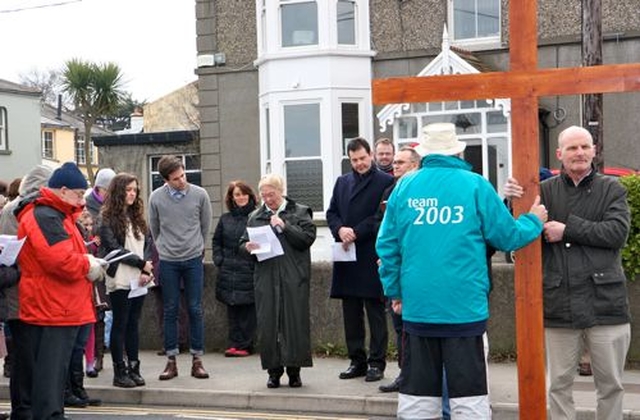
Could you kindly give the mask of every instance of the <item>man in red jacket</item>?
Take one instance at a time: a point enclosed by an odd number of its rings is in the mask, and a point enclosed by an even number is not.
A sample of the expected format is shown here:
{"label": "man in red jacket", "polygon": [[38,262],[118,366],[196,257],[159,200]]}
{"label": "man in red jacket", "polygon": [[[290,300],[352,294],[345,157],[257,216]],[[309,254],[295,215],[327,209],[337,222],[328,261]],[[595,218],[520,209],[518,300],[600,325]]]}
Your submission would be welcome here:
{"label": "man in red jacket", "polygon": [[16,211],[19,223],[18,238],[27,238],[19,256],[21,275],[19,286],[19,318],[25,329],[26,345],[34,369],[30,372],[15,372],[31,378],[31,409],[34,420],[64,418],[63,394],[65,381],[72,350],[79,326],[96,322],[92,300],[92,282],[103,277],[103,270],[99,261],[87,252],[83,239],[76,225],[76,221],[85,203],[84,194],[88,186],[85,177],[74,163],[69,162],[54,171],[48,182],[48,188],[42,188],[38,196],[23,202]]}

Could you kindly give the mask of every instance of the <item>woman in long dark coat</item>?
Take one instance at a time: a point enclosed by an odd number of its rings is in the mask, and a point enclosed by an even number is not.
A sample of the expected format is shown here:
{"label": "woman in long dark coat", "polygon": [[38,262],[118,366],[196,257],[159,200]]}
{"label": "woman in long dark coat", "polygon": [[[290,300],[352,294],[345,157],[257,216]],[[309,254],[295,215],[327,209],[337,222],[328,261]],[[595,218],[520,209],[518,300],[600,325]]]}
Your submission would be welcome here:
{"label": "woman in long dark coat", "polygon": [[[264,204],[249,216],[247,227],[271,226],[284,251],[282,255],[256,262],[254,280],[258,328],[258,342],[260,350],[262,368],[267,370],[269,376],[267,385],[270,389],[280,387],[280,378],[286,369],[290,387],[300,387],[302,383],[300,375],[300,367],[312,367],[309,303],[311,268],[310,248],[316,237],[316,228],[312,220],[312,212],[309,207],[297,203],[283,195],[284,188],[282,177],[271,174],[264,177],[259,184],[259,191]],[[249,252],[259,249],[259,243],[249,241],[247,233],[241,240],[243,249]]]}
{"label": "woman in long dark coat", "polygon": [[242,181],[233,181],[229,184],[225,198],[226,206],[229,211],[221,216],[218,223],[212,240],[213,262],[218,268],[218,277],[216,285],[216,298],[227,306],[228,324],[228,346],[225,352],[225,357],[246,357],[253,351],[253,342],[256,330],[256,317],[253,282],[254,262],[239,254],[240,240],[246,229],[248,216],[256,207],[257,200],[254,192],[250,186]]}

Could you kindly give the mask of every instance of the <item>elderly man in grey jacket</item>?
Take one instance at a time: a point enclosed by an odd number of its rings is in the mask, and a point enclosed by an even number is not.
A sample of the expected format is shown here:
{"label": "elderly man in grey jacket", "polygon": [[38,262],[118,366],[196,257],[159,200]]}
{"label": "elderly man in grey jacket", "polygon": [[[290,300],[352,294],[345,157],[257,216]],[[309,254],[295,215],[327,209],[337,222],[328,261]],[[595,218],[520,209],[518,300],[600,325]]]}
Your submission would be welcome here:
{"label": "elderly man in grey jacket", "polygon": [[[623,390],[622,375],[630,340],[630,314],[625,275],[621,263],[620,253],[625,244],[630,226],[630,215],[624,187],[615,179],[597,173],[592,163],[595,151],[591,134],[584,128],[573,126],[560,132],[556,154],[562,165],[561,174],[541,183],[541,197],[549,212],[549,220],[544,227],[543,258],[544,315],[549,381],[549,398],[551,419],[576,419],[572,395],[573,384],[577,366],[584,346],[590,351],[597,396],[597,419],[602,420],[623,419]],[[515,197],[522,195],[522,189],[515,179],[509,179],[504,194]]]}

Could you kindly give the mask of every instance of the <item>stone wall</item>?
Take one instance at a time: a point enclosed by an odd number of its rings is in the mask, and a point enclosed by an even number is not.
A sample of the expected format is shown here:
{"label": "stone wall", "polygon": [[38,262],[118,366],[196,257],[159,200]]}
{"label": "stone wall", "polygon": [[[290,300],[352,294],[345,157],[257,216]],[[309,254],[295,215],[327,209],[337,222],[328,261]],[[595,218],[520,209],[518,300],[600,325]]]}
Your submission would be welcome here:
{"label": "stone wall", "polygon": [[[499,263],[493,265],[494,286],[491,296],[491,316],[489,324],[489,338],[491,354],[498,357],[515,354],[516,349],[515,338],[515,316],[513,282],[513,266]],[[311,295],[311,320],[312,342],[315,348],[324,348],[332,344],[344,346],[341,308],[340,301],[327,298],[331,280],[331,263],[314,263],[313,268]],[[226,344],[226,308],[215,300],[215,288],[216,268],[210,264],[206,266],[204,294],[205,329],[205,347],[207,351],[222,351]],[[155,295],[149,295],[145,304],[140,331],[140,344],[142,349],[158,349],[162,348],[155,309]],[[628,361],[634,364],[640,363],[640,325],[632,323],[632,340]],[[632,314],[633,319],[640,319],[640,280],[629,285]],[[390,342],[396,338],[390,332]]]}

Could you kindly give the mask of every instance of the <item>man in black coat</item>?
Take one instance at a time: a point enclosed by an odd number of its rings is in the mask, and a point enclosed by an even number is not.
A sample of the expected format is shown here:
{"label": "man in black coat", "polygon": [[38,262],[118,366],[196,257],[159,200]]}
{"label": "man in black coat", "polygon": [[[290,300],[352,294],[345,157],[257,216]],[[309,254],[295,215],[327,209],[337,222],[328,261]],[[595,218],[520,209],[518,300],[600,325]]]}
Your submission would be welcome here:
{"label": "man in black coat", "polygon": [[[326,214],[328,225],[336,241],[342,243],[344,248],[356,246],[356,261],[342,262],[335,262],[330,297],[342,299],[344,326],[347,348],[351,363],[348,369],[338,375],[342,379],[348,379],[364,376],[366,381],[378,381],[384,377],[388,339],[383,293],[377,269],[375,246],[377,230],[376,214],[384,191],[394,181],[391,176],[377,169],[374,164],[370,146],[364,138],[354,138],[347,144],[347,151],[353,171],[337,179],[330,204]],[[365,347],[365,333],[364,314],[365,308],[369,324],[370,336],[368,359]]]}

